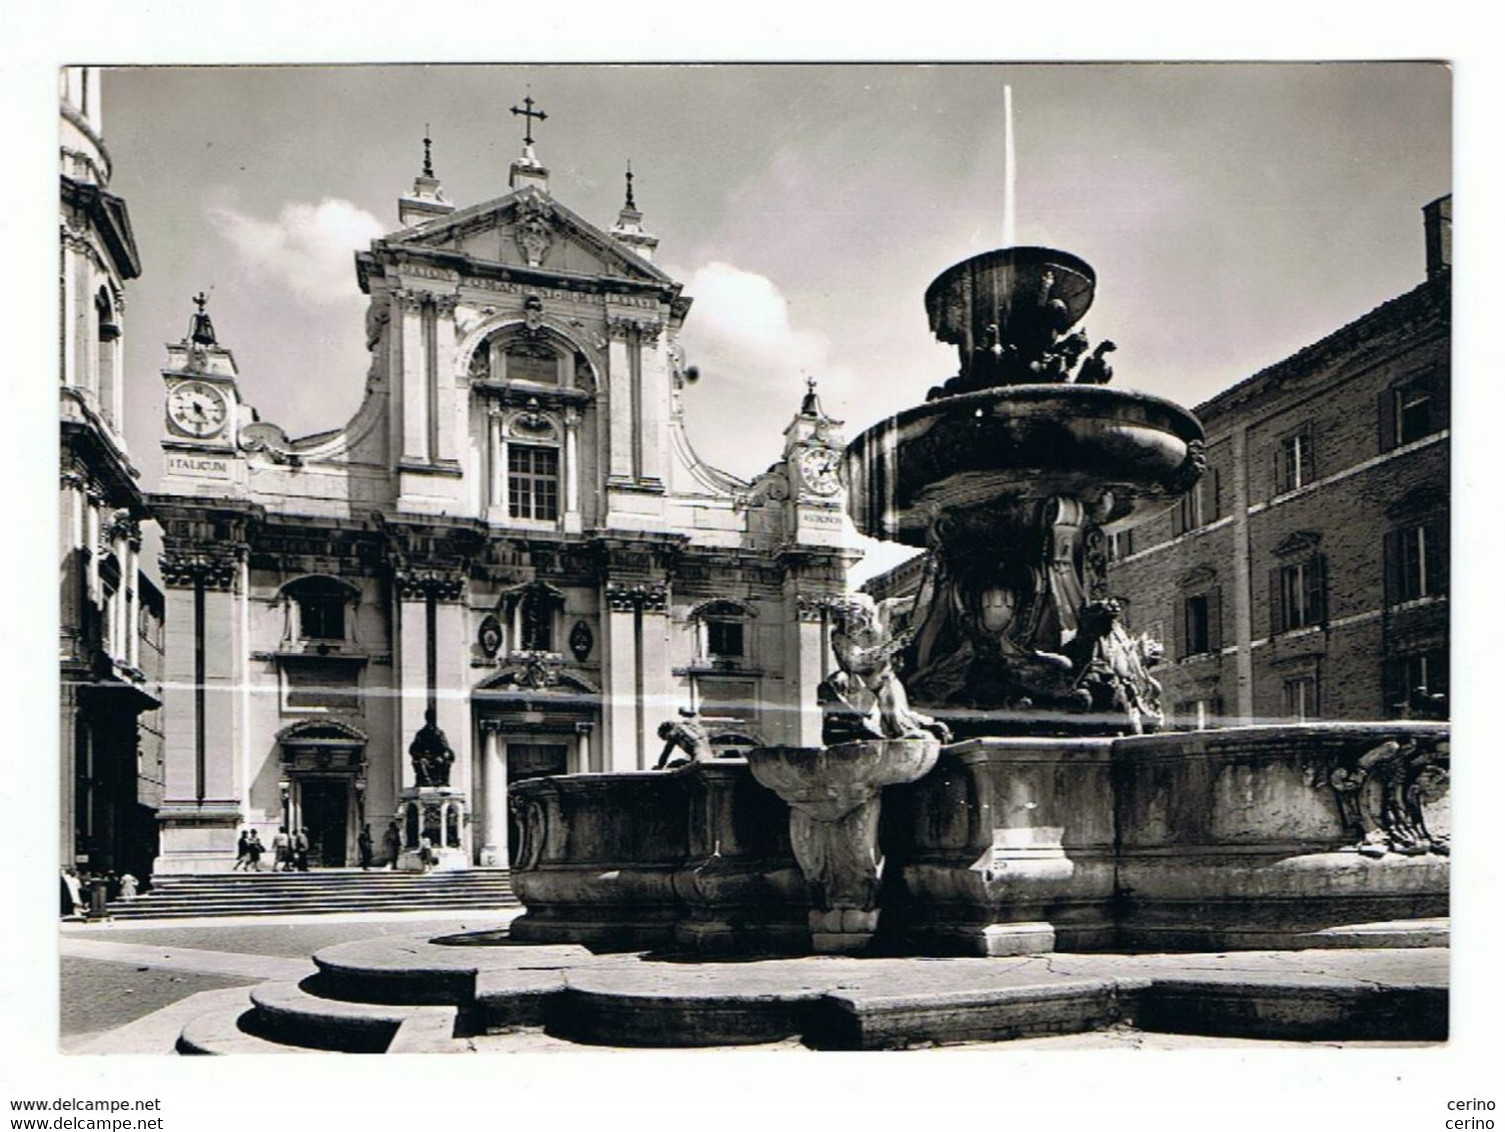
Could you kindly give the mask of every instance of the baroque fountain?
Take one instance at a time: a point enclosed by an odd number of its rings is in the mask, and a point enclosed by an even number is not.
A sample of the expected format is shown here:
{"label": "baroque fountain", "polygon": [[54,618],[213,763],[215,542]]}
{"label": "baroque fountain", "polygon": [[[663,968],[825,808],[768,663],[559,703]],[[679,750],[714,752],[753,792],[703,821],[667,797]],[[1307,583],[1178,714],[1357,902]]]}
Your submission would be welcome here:
{"label": "baroque fountain", "polygon": [[513,939],[612,948],[667,946],[705,953],[1025,954],[1056,950],[1219,950],[1436,944],[1447,912],[1447,726],[1404,722],[1241,727],[1191,733],[1164,732],[1155,640],[1131,634],[1107,583],[1105,541],[1114,529],[1171,507],[1205,472],[1203,429],[1189,412],[1158,396],[1110,387],[1112,341],[1091,342],[1077,326],[1093,301],[1096,273],[1077,256],[1043,247],[1011,247],[980,255],[946,269],[924,294],[932,332],[958,350],[959,369],[918,404],[872,427],[849,446],[844,463],[850,517],[862,533],[925,549],[923,577],[914,597],[877,603],[861,593],[833,604],[832,647],[840,667],[822,684],[825,746],[755,748],[743,759],[692,759],[666,773],[542,779],[517,784],[512,795],[525,836],[512,884],[528,910],[512,926]]}
{"label": "baroque fountain", "polygon": [[[845,454],[849,509],[859,530],[926,549],[922,584],[912,599],[877,601],[856,593],[829,606],[836,668],[822,684],[823,746],[754,748],[744,757],[713,757],[705,725],[691,711],[661,727],[667,770],[532,778],[509,791],[521,834],[510,882],[526,909],[507,930],[343,943],[316,953],[314,978],[256,987],[251,1005],[194,1018],[178,1040],[182,1052],[278,1052],[290,1046],[395,1052],[531,1049],[537,1039],[624,1046],[715,1046],[799,1039],[816,1048],[888,1048],[1094,1030],[1110,1026],[1256,1038],[1434,1040],[1447,1036],[1448,726],[1405,721],[1248,727],[1180,733],[1163,729],[1155,642],[1129,633],[1107,583],[1103,539],[1115,526],[1172,505],[1203,473],[1201,426],[1189,413],[1158,397],[1108,388],[1111,346],[1073,330],[1091,302],[1095,275],[1079,258],[1042,248],[1007,248],[952,266],[926,292],[932,329],[960,353],[960,370],[920,404],[866,431]],[[442,763],[442,735],[412,753]]]}

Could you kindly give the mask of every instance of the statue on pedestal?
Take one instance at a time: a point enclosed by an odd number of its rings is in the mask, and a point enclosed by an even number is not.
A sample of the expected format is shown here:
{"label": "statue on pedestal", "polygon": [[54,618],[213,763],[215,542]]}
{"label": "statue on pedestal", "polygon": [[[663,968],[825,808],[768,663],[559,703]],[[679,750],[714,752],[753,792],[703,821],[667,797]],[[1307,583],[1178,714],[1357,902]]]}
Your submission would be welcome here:
{"label": "statue on pedestal", "polygon": [[436,709],[432,704],[426,710],[424,724],[416,734],[409,748],[409,754],[413,761],[416,784],[420,787],[448,787],[450,778],[450,770],[455,757],[442,730],[437,726]]}

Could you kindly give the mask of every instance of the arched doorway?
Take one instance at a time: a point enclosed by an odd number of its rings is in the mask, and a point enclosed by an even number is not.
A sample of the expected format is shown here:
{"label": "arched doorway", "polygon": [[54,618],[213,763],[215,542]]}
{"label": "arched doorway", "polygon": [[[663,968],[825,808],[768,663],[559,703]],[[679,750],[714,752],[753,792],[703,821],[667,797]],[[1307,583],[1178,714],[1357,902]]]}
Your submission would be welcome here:
{"label": "arched doorway", "polygon": [[366,755],[367,734],[352,725],[338,720],[305,720],[282,730],[277,737],[281,750],[283,821],[290,833],[301,828],[308,831],[310,867],[342,867],[356,861],[356,840],[365,821]]}

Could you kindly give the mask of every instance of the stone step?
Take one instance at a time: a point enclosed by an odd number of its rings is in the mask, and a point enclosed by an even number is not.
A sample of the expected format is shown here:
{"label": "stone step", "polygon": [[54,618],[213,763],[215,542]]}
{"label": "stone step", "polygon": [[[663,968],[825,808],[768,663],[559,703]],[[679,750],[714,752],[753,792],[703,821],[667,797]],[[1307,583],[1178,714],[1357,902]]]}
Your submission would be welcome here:
{"label": "stone step", "polygon": [[116,919],[186,918],[198,916],[241,916],[374,911],[461,910],[517,907],[507,870],[480,870],[435,874],[414,874],[351,871],[298,874],[216,874],[158,878],[153,890],[131,901],[116,901],[109,905],[109,915]]}
{"label": "stone step", "polygon": [[257,1036],[273,1041],[332,1051],[358,1053],[387,1052],[404,1024],[412,1023],[405,1047],[411,1053],[424,1046],[447,1043],[453,1039],[457,1012],[453,1006],[411,1006],[359,1003],[317,994],[318,976],[299,983],[275,981],[253,988],[250,994],[254,1015],[248,1024]]}

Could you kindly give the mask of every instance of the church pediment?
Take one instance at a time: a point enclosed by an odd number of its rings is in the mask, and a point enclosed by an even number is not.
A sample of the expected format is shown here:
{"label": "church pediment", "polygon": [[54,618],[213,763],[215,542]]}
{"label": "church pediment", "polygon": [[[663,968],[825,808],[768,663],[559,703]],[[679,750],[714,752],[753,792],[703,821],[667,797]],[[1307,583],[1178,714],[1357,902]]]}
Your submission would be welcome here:
{"label": "church pediment", "polygon": [[606,276],[658,286],[674,286],[673,281],[664,273],[537,188],[524,188],[507,196],[467,208],[393,234],[379,243],[391,249],[457,254],[478,263],[555,272],[573,276]]}

